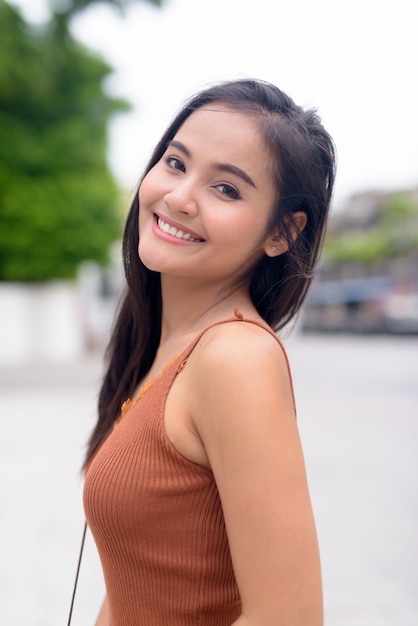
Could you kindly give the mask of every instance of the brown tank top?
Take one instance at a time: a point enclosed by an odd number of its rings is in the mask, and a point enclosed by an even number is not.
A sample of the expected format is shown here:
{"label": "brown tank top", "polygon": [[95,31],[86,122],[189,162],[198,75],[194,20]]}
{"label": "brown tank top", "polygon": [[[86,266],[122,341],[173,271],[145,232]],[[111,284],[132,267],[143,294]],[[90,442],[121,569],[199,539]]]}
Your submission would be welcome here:
{"label": "brown tank top", "polygon": [[[168,364],[161,374],[143,389],[135,402],[125,404],[122,418],[96,454],[86,472],[84,491],[84,504],[87,521],[96,542],[103,569],[109,604],[111,626],[230,626],[241,614],[241,603],[232,565],[219,495],[212,472],[208,469],[190,461],[177,452],[166,435],[164,425],[164,406],[172,383],[203,334],[214,325],[240,320],[238,319],[219,322],[204,329],[185,350]],[[256,321],[246,320],[268,330],[280,343],[273,331]]]}

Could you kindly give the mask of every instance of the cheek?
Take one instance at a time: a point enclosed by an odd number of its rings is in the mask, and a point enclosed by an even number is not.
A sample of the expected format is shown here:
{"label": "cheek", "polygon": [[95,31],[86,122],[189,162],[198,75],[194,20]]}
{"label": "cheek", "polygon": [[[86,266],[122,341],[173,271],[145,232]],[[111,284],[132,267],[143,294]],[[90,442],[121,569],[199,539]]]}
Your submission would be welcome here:
{"label": "cheek", "polygon": [[153,183],[153,178],[149,173],[144,179],[141,184],[139,191],[139,199],[140,207],[145,207],[153,202],[156,196],[156,191],[155,186]]}
{"label": "cheek", "polygon": [[139,193],[139,197],[140,205],[146,206],[154,203],[164,197],[166,182],[161,168],[161,164],[159,161],[145,176],[140,186]]}
{"label": "cheek", "polygon": [[145,178],[141,185],[138,193],[139,201],[139,210],[138,221],[139,229],[140,233],[142,232],[149,220],[150,212],[150,208],[153,204],[153,200],[154,196],[152,188],[146,180]]}
{"label": "cheek", "polygon": [[248,248],[259,247],[264,243],[265,235],[267,228],[267,219],[264,214],[257,214],[257,206],[249,215],[243,215],[239,210],[233,219],[226,219],[223,221],[218,221],[217,225],[218,229],[219,237],[227,242],[231,246],[236,246],[240,248]]}

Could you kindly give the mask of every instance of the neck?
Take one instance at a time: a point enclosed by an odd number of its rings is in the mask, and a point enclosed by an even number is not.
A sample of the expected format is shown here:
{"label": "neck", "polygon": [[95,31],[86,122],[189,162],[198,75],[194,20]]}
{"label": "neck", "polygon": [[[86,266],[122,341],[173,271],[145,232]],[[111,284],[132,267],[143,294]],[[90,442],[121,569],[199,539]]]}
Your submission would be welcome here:
{"label": "neck", "polygon": [[232,316],[234,307],[241,307],[245,310],[253,308],[249,297],[247,287],[220,289],[218,284],[214,286],[209,284],[201,285],[173,277],[161,276],[162,302],[162,317],[161,344],[174,337],[194,333],[212,322]]}

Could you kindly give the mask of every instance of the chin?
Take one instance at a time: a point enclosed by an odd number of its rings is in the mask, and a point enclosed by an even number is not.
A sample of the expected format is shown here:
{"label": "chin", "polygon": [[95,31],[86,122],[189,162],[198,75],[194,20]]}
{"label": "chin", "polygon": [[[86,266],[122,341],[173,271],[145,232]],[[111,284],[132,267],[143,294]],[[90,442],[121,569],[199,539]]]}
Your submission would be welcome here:
{"label": "chin", "polygon": [[161,272],[161,264],[158,259],[156,259],[154,254],[149,254],[144,250],[142,250],[140,244],[138,247],[138,256],[140,260],[145,267],[151,271],[156,272]]}

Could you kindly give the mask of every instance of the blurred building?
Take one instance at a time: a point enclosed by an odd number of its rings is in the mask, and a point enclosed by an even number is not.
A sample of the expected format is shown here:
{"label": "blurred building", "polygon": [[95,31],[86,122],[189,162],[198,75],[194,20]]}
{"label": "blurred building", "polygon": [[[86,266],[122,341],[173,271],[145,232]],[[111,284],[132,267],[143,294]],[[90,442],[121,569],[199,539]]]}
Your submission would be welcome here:
{"label": "blurred building", "polygon": [[304,307],[302,330],[402,333],[418,333],[418,189],[393,192],[371,191],[353,196],[344,208],[331,218],[320,268]]}
{"label": "blurred building", "polygon": [[116,306],[123,286],[122,270],[117,251],[113,263],[105,269],[94,262],[84,262],[80,266],[77,280],[51,280],[38,283],[0,282],[0,367],[7,368],[46,363],[64,363],[73,362],[90,353],[103,352],[109,339]]}

